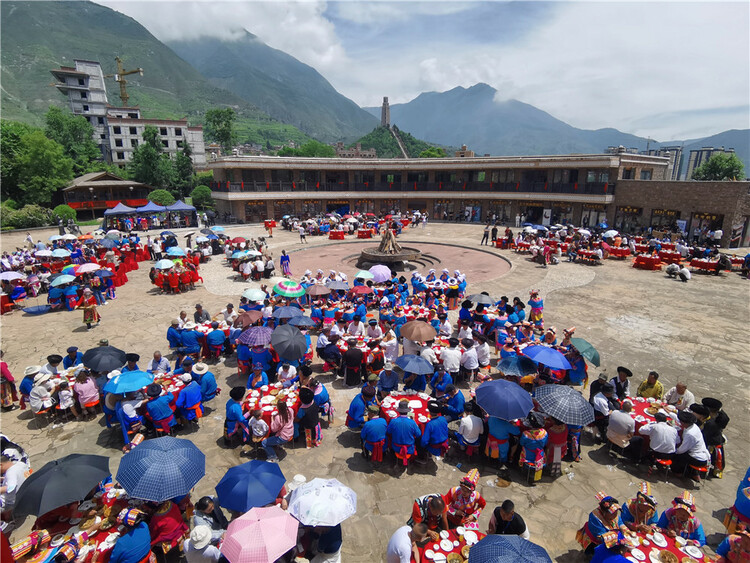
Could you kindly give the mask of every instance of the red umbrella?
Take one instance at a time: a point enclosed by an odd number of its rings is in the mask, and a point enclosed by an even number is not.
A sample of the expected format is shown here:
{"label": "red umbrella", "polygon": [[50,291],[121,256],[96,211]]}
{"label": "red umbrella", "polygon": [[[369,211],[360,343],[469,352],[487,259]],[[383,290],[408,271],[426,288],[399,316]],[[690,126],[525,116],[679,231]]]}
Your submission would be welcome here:
{"label": "red umbrella", "polygon": [[352,215],[350,214],[346,214],[341,218],[345,219],[352,218]]}
{"label": "red umbrella", "polygon": [[350,293],[355,294],[362,294],[362,295],[374,293],[371,287],[365,286],[354,286],[350,291]]}
{"label": "red umbrella", "polygon": [[366,216],[370,216],[373,217],[376,215],[373,213],[365,213]]}
{"label": "red umbrella", "polygon": [[391,219],[393,216],[390,214],[389,214],[385,216],[385,219]]}
{"label": "red umbrella", "polygon": [[240,244],[238,243],[246,242],[246,239],[242,237],[236,237],[232,239],[231,238],[231,242],[235,244]]}

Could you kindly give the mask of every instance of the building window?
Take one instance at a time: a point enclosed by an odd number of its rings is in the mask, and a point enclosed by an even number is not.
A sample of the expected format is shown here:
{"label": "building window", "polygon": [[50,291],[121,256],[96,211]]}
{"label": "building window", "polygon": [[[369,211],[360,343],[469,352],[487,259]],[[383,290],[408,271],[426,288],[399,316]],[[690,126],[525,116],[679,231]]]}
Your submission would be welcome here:
{"label": "building window", "polygon": [[182,132],[181,128],[175,128],[175,136],[182,136]]}
{"label": "building window", "polygon": [[587,172],[587,183],[592,183],[596,182],[596,175],[597,177],[596,171],[590,170],[588,171]]}
{"label": "building window", "polygon": [[105,139],[106,137],[106,135],[104,134],[100,134],[100,139]]}
{"label": "building window", "polygon": [[129,133],[132,135],[136,135],[137,133],[137,128],[135,127],[129,127]]}
{"label": "building window", "polygon": [[476,180],[478,182],[485,182],[486,178],[486,172],[482,171],[481,171],[477,173]]}
{"label": "building window", "polygon": [[136,139],[131,139],[131,147],[136,148],[138,145],[138,140]]}
{"label": "building window", "polygon": [[81,78],[79,78],[78,81],[78,85],[83,86],[85,85],[85,79]]}
{"label": "building window", "polygon": [[633,179],[633,169],[631,168],[624,168],[622,172],[622,179]]}
{"label": "building window", "polygon": [[647,170],[642,170],[640,174],[640,179],[643,180],[651,180],[652,178],[652,170],[650,169],[645,169]]}
{"label": "building window", "polygon": [[119,126],[114,126],[113,129],[113,133],[116,134],[121,134],[121,127]]}
{"label": "building window", "polygon": [[87,105],[83,105],[83,110],[84,112],[88,112],[89,110],[89,106]]}
{"label": "building window", "polygon": [[122,139],[115,139],[115,146],[117,147],[121,147],[123,146],[123,142]]}
{"label": "building window", "polygon": [[99,125],[103,125],[104,123],[104,119],[103,117],[99,117],[98,116],[97,121]]}
{"label": "building window", "polygon": [[168,148],[169,145],[168,140],[162,140],[162,143],[163,147]]}
{"label": "building window", "polygon": [[161,127],[160,130],[160,135],[165,136],[167,135],[167,128],[165,127]]}
{"label": "building window", "polygon": [[183,146],[183,142],[182,140],[178,140],[176,141],[176,145],[178,148],[182,148]]}
{"label": "building window", "polygon": [[139,117],[140,116],[136,113],[128,113],[128,117],[132,118],[133,119],[138,119]]}
{"label": "building window", "polygon": [[83,99],[87,99],[87,92],[80,92],[80,98]]}
{"label": "building window", "polygon": [[125,157],[125,153],[121,151],[119,151],[116,153],[117,159],[122,160],[124,160]]}

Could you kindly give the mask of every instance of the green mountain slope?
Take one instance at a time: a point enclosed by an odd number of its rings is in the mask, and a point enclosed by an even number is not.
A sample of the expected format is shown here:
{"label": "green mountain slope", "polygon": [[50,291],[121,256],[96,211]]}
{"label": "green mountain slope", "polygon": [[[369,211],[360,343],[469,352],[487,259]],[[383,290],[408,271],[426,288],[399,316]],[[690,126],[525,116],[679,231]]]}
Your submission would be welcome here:
{"label": "green mountain slope", "polygon": [[[379,126],[350,146],[354,146],[357,143],[361,143],[362,149],[376,149],[378,158],[403,158],[398,144],[388,128]],[[399,134],[410,157],[414,158],[418,157],[421,152],[435,145],[433,145],[415,138],[410,133],[399,130]]]}
{"label": "green mountain slope", "polygon": [[213,83],[234,93],[278,120],[294,125],[309,135],[323,142],[353,139],[370,130],[377,124],[377,120],[350,100],[337,92],[316,70],[281,51],[271,48],[248,31],[238,40],[223,40],[216,38],[203,37],[186,41],[169,42],[169,46]]}
{"label": "green mountain slope", "polygon": [[[122,58],[126,69],[142,67],[145,76],[132,75],[127,78],[131,104],[140,106],[144,117],[171,118],[188,117],[192,122],[201,123],[205,111],[213,107],[230,106],[237,112],[240,141],[251,135],[273,141],[303,140],[307,137],[293,127],[279,123],[256,107],[235,95],[213,85],[195,69],[160,42],[135,20],[108,8],[89,2],[25,2],[3,1],[1,5],[2,33],[0,40],[2,75],[2,101],[3,117],[38,124],[49,105],[67,106],[67,99],[50,85],[54,80],[49,70],[62,65],[72,66],[74,58],[100,61],[106,75],[115,71],[115,55]],[[120,104],[117,84],[112,81],[107,84],[110,104]]]}

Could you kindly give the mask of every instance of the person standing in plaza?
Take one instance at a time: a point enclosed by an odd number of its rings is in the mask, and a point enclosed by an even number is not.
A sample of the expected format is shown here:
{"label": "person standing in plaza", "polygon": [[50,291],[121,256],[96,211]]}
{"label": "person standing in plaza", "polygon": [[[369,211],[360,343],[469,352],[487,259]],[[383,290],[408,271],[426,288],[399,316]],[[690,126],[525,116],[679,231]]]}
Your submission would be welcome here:
{"label": "person standing in plaza", "polygon": [[483,230],[483,235],[479,246],[488,244],[491,228],[491,226],[489,222],[485,225],[485,226]]}

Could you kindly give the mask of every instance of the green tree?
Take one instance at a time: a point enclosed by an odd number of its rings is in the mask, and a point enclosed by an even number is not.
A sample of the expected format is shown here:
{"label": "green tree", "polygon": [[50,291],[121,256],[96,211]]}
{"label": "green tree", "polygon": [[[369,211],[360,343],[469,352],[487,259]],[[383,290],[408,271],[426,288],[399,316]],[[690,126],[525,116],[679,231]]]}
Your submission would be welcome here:
{"label": "green tree", "polygon": [[234,123],[236,115],[232,108],[217,109],[217,108],[208,110],[205,115],[205,122],[206,136],[209,140],[220,144],[222,148],[226,153],[230,152],[235,141]]}
{"label": "green tree", "polygon": [[76,116],[57,107],[51,105],[45,116],[45,135],[62,145],[65,155],[72,159],[74,174],[78,176],[90,171],[93,164],[101,159],[101,153],[98,146],[93,139],[94,129],[86,118],[82,116]]}
{"label": "green tree", "polygon": [[10,199],[19,201],[23,195],[18,187],[18,180],[20,169],[20,157],[22,153],[22,138],[31,132],[40,130],[19,122],[3,120],[0,123],[0,183],[2,187],[1,196],[3,201]]}
{"label": "green tree", "polygon": [[204,209],[208,207],[213,209],[214,202],[210,188],[204,185],[199,185],[190,194],[193,206]]}
{"label": "green tree", "polygon": [[178,152],[173,161],[174,166],[175,184],[176,191],[180,198],[184,198],[188,194],[189,194],[195,185],[195,177],[191,155],[191,150],[188,143],[184,143],[182,151]]}
{"label": "green tree", "polygon": [[302,145],[299,149],[299,156],[306,157],[326,157],[331,158],[335,157],[335,151],[333,147],[315,140],[312,140]]}
{"label": "green tree", "polygon": [[73,178],[73,163],[71,159],[65,156],[63,147],[53,140],[49,139],[40,131],[34,131],[23,136],[19,145],[17,185],[21,202],[47,205],[51,202],[53,194],[68,184]]}
{"label": "green tree", "polygon": [[696,180],[713,181],[744,180],[744,165],[735,153],[716,153],[709,160],[694,170],[692,178]]}
{"label": "green tree", "polygon": [[53,216],[62,218],[66,222],[70,219],[75,220],[77,215],[75,209],[66,204],[62,204],[55,207],[52,211]]}
{"label": "green tree", "polygon": [[50,209],[34,204],[24,205],[21,209],[7,213],[5,206],[3,206],[2,227],[10,227],[19,229],[45,226],[52,223],[52,213]]}
{"label": "green tree", "polygon": [[152,126],[146,126],[143,135],[143,142],[134,150],[132,159],[128,165],[129,174],[133,180],[159,188],[173,188],[175,184],[175,174],[173,162],[169,155],[164,153],[158,130]]}
{"label": "green tree", "polygon": [[444,158],[447,156],[445,150],[439,147],[431,147],[425,150],[424,150],[419,154],[419,158]]}
{"label": "green tree", "polygon": [[156,189],[151,192],[148,196],[148,200],[154,202],[155,204],[165,206],[174,204],[176,200],[172,194],[168,191],[164,189]]}

